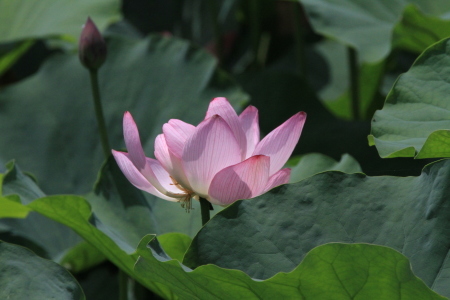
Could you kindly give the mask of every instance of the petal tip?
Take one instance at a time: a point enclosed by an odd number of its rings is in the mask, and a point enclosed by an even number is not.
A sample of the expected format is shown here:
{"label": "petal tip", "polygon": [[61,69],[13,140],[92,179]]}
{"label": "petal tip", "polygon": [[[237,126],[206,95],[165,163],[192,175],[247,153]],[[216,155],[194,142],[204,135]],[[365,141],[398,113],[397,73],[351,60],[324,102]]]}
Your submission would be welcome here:
{"label": "petal tip", "polygon": [[303,111],[299,112],[295,115],[303,119],[306,119],[307,115],[307,113]]}
{"label": "petal tip", "polygon": [[113,149],[111,151],[114,158],[115,158],[116,162],[117,160],[122,158],[122,156],[126,156],[127,154],[126,152],[118,151],[117,151]]}
{"label": "petal tip", "polygon": [[211,102],[218,101],[224,101],[228,102],[228,100],[224,97],[216,97],[212,99]]}
{"label": "petal tip", "polygon": [[115,157],[115,155],[119,155],[120,153],[124,153],[123,152],[112,149],[111,148],[111,152]]}
{"label": "petal tip", "polygon": [[124,113],[123,120],[123,124],[124,128],[125,126],[133,124],[135,127],[136,125],[136,124],[132,115],[129,111],[127,111]]}
{"label": "petal tip", "polygon": [[250,105],[248,106],[244,109],[240,115],[241,118],[246,115],[249,115],[258,116],[259,113],[258,110],[255,106]]}

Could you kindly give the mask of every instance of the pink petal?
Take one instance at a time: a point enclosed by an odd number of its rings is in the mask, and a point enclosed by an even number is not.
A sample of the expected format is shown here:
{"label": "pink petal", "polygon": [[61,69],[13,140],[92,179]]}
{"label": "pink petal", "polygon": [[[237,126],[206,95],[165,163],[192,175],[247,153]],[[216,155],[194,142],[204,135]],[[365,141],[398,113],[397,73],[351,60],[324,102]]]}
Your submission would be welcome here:
{"label": "pink petal", "polygon": [[195,132],[186,142],[183,152],[182,159],[185,172],[190,184],[194,191],[202,197],[207,198],[208,189],[211,181],[216,173],[225,168],[241,161],[241,150],[232,131],[226,122],[218,114],[201,122],[197,127]]}
{"label": "pink petal", "polygon": [[157,136],[155,143],[155,150],[154,154],[157,159],[161,164],[165,170],[169,173],[172,178],[174,179],[185,188],[191,190],[192,189],[186,177],[182,164],[181,159],[173,154],[169,149],[166,143],[164,133]]}
{"label": "pink petal", "polygon": [[156,137],[155,142],[155,147],[154,154],[156,158],[166,170],[170,175],[173,171],[173,167],[174,168],[173,164],[165,138],[164,134],[160,134]]}
{"label": "pink petal", "polygon": [[183,148],[188,137],[189,137],[193,134],[195,130],[195,126],[176,119],[170,119],[169,122],[163,125],[163,133],[164,133],[167,145],[174,155],[181,157],[182,155]]}
{"label": "pink petal", "polygon": [[269,179],[266,186],[265,187],[263,193],[267,192],[268,191],[277,186],[288,183],[290,178],[291,171],[292,170],[288,168],[284,168],[272,175]]}
{"label": "pink petal", "polygon": [[213,99],[210,103],[205,119],[209,118],[216,114],[221,116],[226,122],[230,127],[240,147],[242,155],[242,159],[245,159],[246,152],[247,146],[247,139],[238,116],[233,108],[226,98],[220,97]]}
{"label": "pink petal", "polygon": [[266,155],[271,157],[270,175],[272,175],[279,170],[280,170],[289,158],[298,142],[299,138],[301,134],[306,117],[306,113],[302,112],[299,112],[286,121],[267,135],[256,147],[253,155]]}
{"label": "pink petal", "polygon": [[112,153],[119,167],[128,180],[137,188],[147,192],[156,196],[163,199],[170,201],[178,201],[178,199],[166,196],[161,193],[145,179],[145,178],[137,169],[134,165],[129,158],[127,153],[112,150]]}
{"label": "pink petal", "polygon": [[260,133],[258,119],[258,110],[253,106],[249,106],[240,114],[239,118],[241,123],[241,127],[242,127],[246,136],[247,144],[247,149],[245,159],[251,156],[256,146],[260,140]]}
{"label": "pink petal", "polygon": [[208,194],[210,195],[209,201],[215,204],[222,205],[227,205],[241,199],[248,199],[261,194],[269,179],[270,157],[262,155],[257,155],[235,165],[227,167],[216,174],[211,183]]}
{"label": "pink petal", "polygon": [[126,147],[128,151],[128,154],[131,160],[138,170],[144,169],[145,163],[145,155],[141,143],[137,126],[131,114],[127,111],[124,115],[123,122],[123,131]]}
{"label": "pink petal", "polygon": [[158,191],[167,196],[177,198],[181,198],[186,193],[181,190],[176,186],[171,178],[169,173],[165,170],[158,160],[150,158],[146,158],[146,164],[145,168],[141,171],[142,175],[155,187]]}

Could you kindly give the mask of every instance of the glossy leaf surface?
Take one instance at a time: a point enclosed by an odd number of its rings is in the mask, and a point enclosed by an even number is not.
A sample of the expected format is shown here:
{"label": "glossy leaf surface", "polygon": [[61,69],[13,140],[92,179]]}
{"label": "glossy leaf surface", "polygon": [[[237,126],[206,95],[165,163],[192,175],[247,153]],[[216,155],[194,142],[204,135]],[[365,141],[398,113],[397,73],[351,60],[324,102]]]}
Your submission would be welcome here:
{"label": "glossy leaf surface", "polygon": [[[450,196],[447,186],[450,179],[450,160],[444,160],[427,166],[419,177],[394,177],[388,176],[368,177],[363,174],[345,174],[338,172],[325,172],[292,184],[288,184],[272,190],[266,194],[250,200],[239,201],[220,212],[197,234],[184,258],[184,263],[191,268],[207,264],[214,264],[222,267],[239,269],[255,278],[266,279],[281,271],[290,272],[300,263],[307,252],[321,244],[332,242],[362,242],[388,246],[400,251],[410,259],[414,271],[428,285],[445,296],[450,296],[448,271],[450,266],[447,259],[450,249],[448,238],[450,234],[450,206],[447,200]],[[234,228],[226,232],[224,228]]]}
{"label": "glossy leaf surface", "polygon": [[450,156],[450,84],[447,79],[450,75],[450,39],[445,39],[427,49],[416,61],[409,71],[401,75],[394,85],[387,98],[383,109],[376,112],[372,120],[372,127],[369,143],[376,146],[380,156],[385,158],[398,157],[433,158]]}

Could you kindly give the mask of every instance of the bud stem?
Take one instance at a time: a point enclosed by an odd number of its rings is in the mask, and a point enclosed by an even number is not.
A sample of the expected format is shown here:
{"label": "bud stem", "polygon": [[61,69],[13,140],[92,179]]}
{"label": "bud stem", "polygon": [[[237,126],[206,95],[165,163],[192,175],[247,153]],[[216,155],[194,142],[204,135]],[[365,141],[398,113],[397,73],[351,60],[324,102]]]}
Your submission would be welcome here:
{"label": "bud stem", "polygon": [[360,112],[359,79],[359,69],[357,53],[355,49],[351,47],[347,47],[348,57],[350,72],[350,85],[351,105],[351,109],[353,116],[353,120],[360,120]]}
{"label": "bud stem", "polygon": [[223,41],[222,32],[218,18],[219,11],[217,1],[207,1],[208,5],[209,4],[208,8],[209,12],[214,35],[214,40],[216,45],[216,49],[217,57],[219,64],[223,64]]}
{"label": "bud stem", "polygon": [[202,220],[202,226],[204,226],[210,219],[210,215],[211,203],[207,200],[204,198],[200,197],[201,214]]}
{"label": "bud stem", "polygon": [[302,10],[301,3],[297,2],[298,3],[292,3],[295,14],[294,15],[295,28],[296,28],[295,32],[296,56],[296,62],[299,72],[303,77],[303,78],[307,80],[306,60],[305,51],[305,31],[304,26],[302,23],[303,16],[302,15]]}
{"label": "bud stem", "polygon": [[119,300],[127,300],[128,298],[128,282],[129,278],[127,274],[123,271],[120,268],[119,271],[118,277],[119,283]]}
{"label": "bud stem", "polygon": [[111,153],[108,138],[102,107],[100,95],[98,81],[98,74],[97,70],[89,69],[93,97],[98,128],[102,146],[105,157],[106,160]]}

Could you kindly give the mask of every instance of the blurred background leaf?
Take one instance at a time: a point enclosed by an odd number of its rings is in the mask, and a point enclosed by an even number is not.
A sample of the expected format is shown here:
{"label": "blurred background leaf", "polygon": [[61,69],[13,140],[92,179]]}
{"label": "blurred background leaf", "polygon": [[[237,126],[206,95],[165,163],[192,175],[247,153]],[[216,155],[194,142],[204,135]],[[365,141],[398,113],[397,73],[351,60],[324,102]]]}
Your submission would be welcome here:
{"label": "blurred background leaf", "polygon": [[13,43],[0,44],[0,76],[5,72],[17,62],[20,58],[34,43],[32,39]]}
{"label": "blurred background leaf", "polygon": [[95,0],[97,1],[83,0],[74,2],[65,0],[61,1],[44,0],[40,1],[12,0],[1,0],[0,5],[0,78],[25,54],[33,49],[32,46],[39,40],[43,41],[50,48],[64,48],[72,50],[77,47],[77,43],[82,27],[88,16],[95,19],[97,25],[100,29],[104,29],[110,24],[117,21],[121,18],[120,5],[120,0]]}
{"label": "blurred background leaf", "polygon": [[[389,55],[391,51],[391,45],[394,29],[401,19],[404,30],[407,25],[417,27],[415,31],[406,31],[402,32],[413,38],[417,31],[422,29],[433,38],[434,30],[441,34],[445,32],[449,33],[450,29],[443,26],[434,27],[429,31],[430,26],[424,22],[418,23],[410,23],[413,17],[418,17],[422,13],[409,3],[414,3],[432,19],[443,21],[450,12],[450,6],[446,0],[427,1],[421,0],[398,0],[369,2],[361,0],[299,0],[304,6],[312,25],[317,32],[337,40],[346,45],[356,48],[363,62],[372,63],[378,62]],[[414,43],[421,43],[420,38],[416,38]]]}
{"label": "blurred background leaf", "polygon": [[425,1],[381,1],[368,3],[359,0],[345,1],[330,1],[326,0],[312,1],[300,1],[303,5],[313,27],[316,31],[333,40],[338,41],[341,45],[326,40],[317,44],[317,48],[326,59],[329,66],[330,78],[326,87],[319,91],[319,96],[326,106],[337,116],[344,119],[355,119],[351,108],[350,85],[349,78],[350,74],[348,54],[345,48],[353,48],[357,50],[358,64],[359,114],[364,119],[370,119],[376,109],[381,108],[385,94],[381,86],[386,74],[395,70],[398,58],[396,54],[399,50],[419,54],[427,47],[443,38],[450,36],[450,24],[446,16],[450,11],[447,1],[431,4]]}
{"label": "blurred background leaf", "polygon": [[319,153],[311,153],[303,155],[292,157],[285,166],[291,168],[291,172],[290,183],[297,182],[321,172],[333,170],[337,171],[341,171],[347,173],[358,173],[362,172],[361,168],[357,161],[354,158],[347,154],[344,154],[341,158],[339,162],[329,157]]}
{"label": "blurred background leaf", "polygon": [[[423,12],[414,5],[409,5],[405,7],[403,16],[395,28],[393,39],[393,47],[406,50],[416,53],[420,53],[433,44],[441,40],[450,36],[450,20],[447,18],[442,18],[427,14]],[[444,3],[440,3],[440,7],[438,13],[446,13],[450,15],[450,8],[446,11],[442,4]]]}
{"label": "blurred background leaf", "polygon": [[[0,126],[6,134],[1,137],[0,159],[6,160],[13,157],[19,160],[23,166],[42,180],[42,188],[48,193],[81,193],[89,191],[102,161],[98,135],[92,107],[88,72],[79,64],[77,55],[69,54],[59,54],[51,57],[37,73],[28,79],[17,84],[8,86],[0,91]],[[248,97],[233,81],[228,75],[216,68],[216,61],[208,54],[179,39],[155,36],[142,40],[126,39],[114,36],[109,39],[108,47],[109,53],[108,60],[99,72],[100,84],[104,107],[106,121],[112,146],[117,150],[124,146],[121,126],[123,113],[128,110],[132,113],[140,129],[141,139],[148,156],[152,156],[154,139],[161,131],[162,125],[172,118],[178,118],[195,124],[202,120],[209,102],[215,96],[225,96],[237,107],[247,101]],[[32,156],[29,149],[33,149]]]}
{"label": "blurred background leaf", "polygon": [[308,114],[304,129],[298,145],[293,154],[320,153],[329,156],[335,160],[339,160],[343,154],[347,153],[357,160],[363,172],[370,175],[378,175],[391,174],[403,176],[408,175],[419,175],[422,168],[430,161],[407,161],[399,159],[384,160],[380,158],[376,150],[367,144],[367,134],[370,130],[370,123],[366,121],[346,121],[338,119],[323,106],[304,78],[294,73],[288,71],[267,69],[259,72],[247,72],[237,77],[238,81],[251,97],[251,104],[257,107],[259,111],[261,132],[263,136],[281,124],[296,112],[304,110]]}
{"label": "blurred background leaf", "polygon": [[88,16],[94,19],[98,27],[103,29],[110,23],[116,21],[120,18],[120,1],[116,0],[98,0],[94,1],[86,0],[81,0],[76,2],[65,0],[60,1],[44,0],[37,1],[17,0],[2,0],[0,3],[0,36],[0,43],[11,42],[32,38],[36,39],[54,36],[55,37],[64,37],[72,42],[77,41],[79,36],[82,24],[84,24]]}

